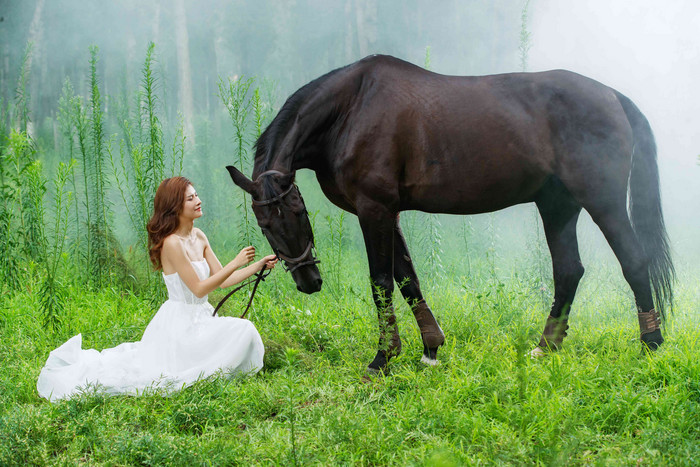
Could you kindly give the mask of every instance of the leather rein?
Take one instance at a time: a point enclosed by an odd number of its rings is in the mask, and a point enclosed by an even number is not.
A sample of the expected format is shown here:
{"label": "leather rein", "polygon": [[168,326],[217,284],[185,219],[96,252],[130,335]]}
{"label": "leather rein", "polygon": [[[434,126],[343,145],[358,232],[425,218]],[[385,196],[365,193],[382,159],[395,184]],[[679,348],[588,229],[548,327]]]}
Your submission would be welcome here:
{"label": "leather rein", "polygon": [[243,313],[239,318],[244,319],[252,304],[258,286],[270,273],[272,269],[266,269],[266,264],[263,264],[262,269],[255,274],[255,279],[250,279],[229,292],[218,304],[214,310],[212,316],[216,316],[218,311],[224,303],[227,300],[236,292],[254,282],[253,290],[251,294],[246,307]]}
{"label": "leather rein", "polygon": [[[287,271],[292,272],[302,266],[320,263],[313,254],[314,244],[312,235],[302,255],[295,258],[291,258],[283,254],[273,247],[273,251],[280,260],[284,261],[283,265]],[[216,316],[218,311],[221,307],[233,294],[254,282],[253,289],[244,312],[239,318],[244,319],[251,306],[259,284],[270,274],[271,269],[267,269],[264,263],[262,269],[255,274],[255,279],[250,279],[229,292],[218,304],[214,310],[212,316]],[[266,200],[258,201],[253,198],[252,203],[255,206],[265,206],[281,200],[291,192],[296,186],[292,183],[289,188],[282,193]],[[256,180],[263,176],[275,174],[284,175],[281,171],[269,170],[260,174]],[[272,244],[265,229],[263,229],[263,233],[266,237],[271,246]],[[311,259],[306,259],[309,255]],[[287,266],[291,264],[291,267]]]}

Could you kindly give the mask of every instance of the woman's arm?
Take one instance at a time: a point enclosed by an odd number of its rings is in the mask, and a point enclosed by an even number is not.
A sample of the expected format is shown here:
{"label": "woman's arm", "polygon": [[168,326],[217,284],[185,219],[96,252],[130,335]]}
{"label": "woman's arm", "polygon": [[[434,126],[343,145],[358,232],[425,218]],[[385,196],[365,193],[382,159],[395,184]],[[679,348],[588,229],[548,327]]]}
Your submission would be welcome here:
{"label": "woman's arm", "polygon": [[220,288],[226,288],[239,283],[263,269],[263,265],[265,265],[266,269],[273,269],[277,261],[276,255],[269,255],[244,268],[237,270],[226,279],[220,286]]}
{"label": "woman's arm", "polygon": [[[205,279],[201,280],[194,269],[180,240],[176,236],[172,235],[165,239],[161,253],[161,263],[170,270],[174,270],[178,274],[185,284],[196,296],[200,298],[205,296],[218,287],[232,274],[240,267],[252,261],[256,252],[253,247],[244,248],[236,257],[233,261],[229,262],[226,266],[222,267],[217,259],[214,266],[218,265],[218,270]],[[214,269],[209,257],[204,256],[210,266],[210,270]],[[207,248],[212,255],[211,249]]]}
{"label": "woman's arm", "polygon": [[[219,287],[223,289],[237,284],[241,282],[259,271],[263,268],[263,264],[266,264],[267,269],[273,268],[277,262],[276,255],[269,255],[254,263],[242,269],[234,271]],[[196,233],[200,235],[205,244],[204,251],[204,256],[208,263],[212,274],[218,272],[222,267],[219,261],[210,245],[206,236],[200,230]],[[254,247],[248,247],[253,249],[253,253],[255,253]]]}

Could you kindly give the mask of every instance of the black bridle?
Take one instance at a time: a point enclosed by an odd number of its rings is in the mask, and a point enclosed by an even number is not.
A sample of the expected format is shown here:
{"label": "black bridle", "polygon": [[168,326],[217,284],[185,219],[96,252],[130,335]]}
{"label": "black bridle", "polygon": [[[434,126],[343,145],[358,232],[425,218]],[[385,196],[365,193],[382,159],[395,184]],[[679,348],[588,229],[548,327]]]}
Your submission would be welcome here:
{"label": "black bridle", "polygon": [[[307,265],[311,265],[321,263],[314,255],[314,244],[313,231],[307,232],[310,239],[304,251],[300,256],[293,258],[280,252],[273,244],[268,230],[261,227],[262,231],[276,255],[279,259],[284,261],[283,265],[285,269],[291,273],[300,267]],[[266,269],[266,264],[263,264],[262,269],[255,274],[255,279],[251,279],[247,281],[228,293],[219,303],[214,310],[212,316],[216,316],[219,310],[222,306],[233,294],[252,283],[254,283],[253,289],[250,296],[246,307],[240,318],[244,318],[251,306],[259,284],[268,276],[272,269]],[[258,201],[253,198],[252,202],[254,206],[266,206],[280,201],[295,189],[301,199],[301,195],[293,182],[284,192],[266,200]],[[256,180],[263,176],[275,174],[284,175],[281,171],[269,170],[259,175]]]}
{"label": "black bridle", "polygon": [[[296,257],[292,257],[283,253],[274,246],[273,239],[270,233],[267,229],[260,227],[263,233],[277,257],[283,261],[283,265],[286,270],[291,273],[303,266],[318,264],[320,262],[315,255],[315,249],[313,231],[306,232],[309,238],[307,245],[302,254]],[[294,190],[301,199],[301,195],[293,182],[289,188],[283,192],[268,199],[262,200],[252,200],[253,206],[267,206],[281,201]],[[274,170],[268,170],[257,176],[256,181],[261,179],[261,177],[271,175],[286,175],[281,172]]]}

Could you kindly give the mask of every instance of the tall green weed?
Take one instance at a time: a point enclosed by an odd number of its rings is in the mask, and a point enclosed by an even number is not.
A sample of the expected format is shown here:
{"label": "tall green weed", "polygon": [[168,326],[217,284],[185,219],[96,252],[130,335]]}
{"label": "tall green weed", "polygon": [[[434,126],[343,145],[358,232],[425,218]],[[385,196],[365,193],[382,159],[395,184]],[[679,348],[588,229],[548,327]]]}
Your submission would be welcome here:
{"label": "tall green weed", "polygon": [[126,97],[122,105],[119,124],[122,131],[122,139],[119,144],[118,157],[111,145],[108,149],[111,166],[115,177],[120,198],[127,212],[132,231],[136,237],[139,257],[144,258],[139,262],[151,296],[156,300],[163,299],[163,290],[158,277],[152,273],[147,253],[147,235],[146,226],[152,214],[155,193],[161,181],[165,178],[182,174],[186,148],[186,139],[181,118],[176,127],[170,154],[166,151],[161,121],[159,115],[161,110],[160,80],[155,68],[156,59],[155,44],[150,42],[141,72],[140,88],[137,95],[135,111],[130,112]]}
{"label": "tall green weed", "polygon": [[75,159],[68,164],[60,162],[53,181],[53,223],[50,234],[45,236],[43,250],[45,274],[40,294],[41,298],[40,306],[43,314],[45,325],[56,330],[61,324],[66,295],[63,283],[59,275],[59,268],[65,249],[68,231],[69,215],[73,201],[73,193],[66,189],[74,174]]}
{"label": "tall green weed", "polygon": [[43,241],[43,217],[44,213],[43,198],[46,189],[41,170],[41,163],[35,159],[36,149],[34,142],[24,131],[12,130],[8,139],[3,158],[4,184],[3,188],[6,214],[8,221],[8,227],[14,230],[9,236],[15,240],[10,239],[8,244],[17,241],[20,249],[12,253],[16,255],[20,254],[26,260],[40,261],[39,249]]}
{"label": "tall green weed", "polygon": [[21,64],[17,87],[15,93],[14,120],[17,129],[21,132],[29,132],[30,123],[31,119],[30,114],[30,94],[28,88],[30,76],[30,69],[33,45],[30,41],[26,45]]}
{"label": "tall green weed", "polygon": [[[249,117],[250,109],[256,101],[248,95],[255,78],[234,77],[225,81],[221,79],[218,84],[219,94],[229,114],[234,131],[234,145],[235,149],[234,160],[234,165],[244,173],[249,173],[252,166],[249,148],[251,142],[248,135],[248,131],[250,124]],[[253,216],[249,207],[248,194],[240,190],[241,201],[237,207],[240,214],[239,229],[243,244],[249,245],[254,243],[254,237],[257,231],[252,221]],[[253,96],[257,99],[258,105],[254,108],[260,111],[259,93],[254,92]]]}

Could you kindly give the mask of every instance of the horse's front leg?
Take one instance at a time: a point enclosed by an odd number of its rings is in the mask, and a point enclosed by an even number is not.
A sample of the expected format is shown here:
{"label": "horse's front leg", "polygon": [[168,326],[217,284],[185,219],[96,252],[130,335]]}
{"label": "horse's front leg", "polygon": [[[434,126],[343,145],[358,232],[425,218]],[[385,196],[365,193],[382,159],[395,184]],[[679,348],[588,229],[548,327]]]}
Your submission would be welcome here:
{"label": "horse's front leg", "polygon": [[358,216],[364,239],[368,258],[373,298],[378,311],[379,327],[379,342],[377,354],[368,367],[368,371],[373,372],[386,371],[389,359],[401,353],[401,342],[392,301],[393,283],[393,273],[394,231],[397,220],[396,214],[390,212],[383,206],[377,203],[373,203],[360,210],[358,208]]}
{"label": "horse's front leg", "polygon": [[424,346],[422,362],[431,365],[437,365],[437,350],[443,344],[445,339],[444,334],[434,317],[422,294],[417,276],[404,238],[397,218],[394,234],[394,277],[404,298],[411,308],[420,330],[422,341]]}

